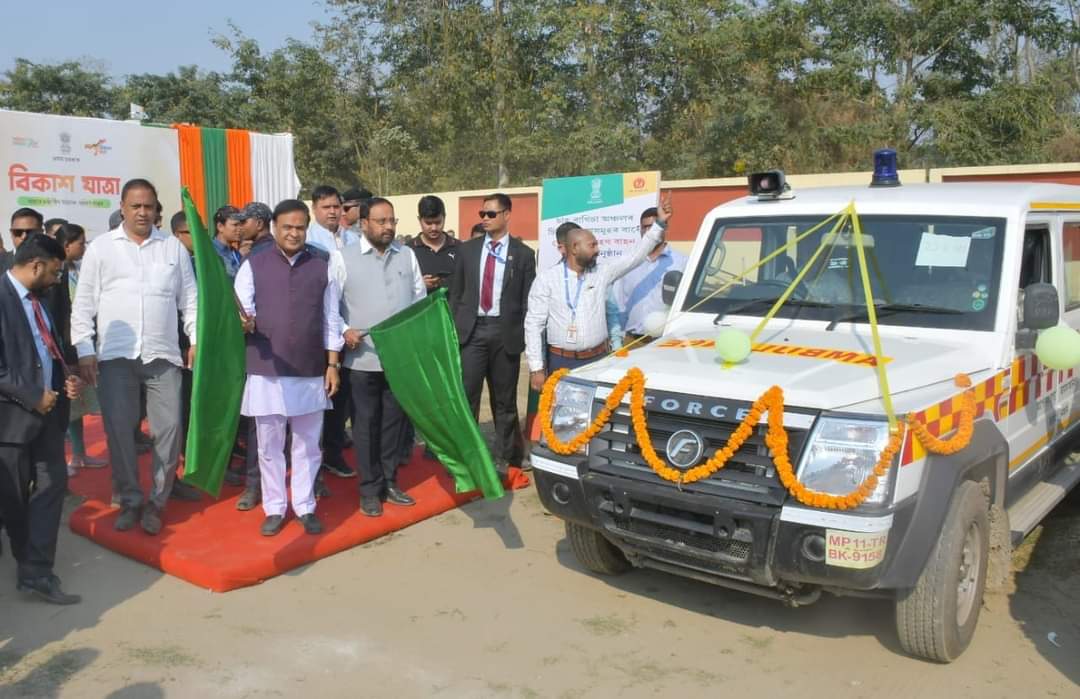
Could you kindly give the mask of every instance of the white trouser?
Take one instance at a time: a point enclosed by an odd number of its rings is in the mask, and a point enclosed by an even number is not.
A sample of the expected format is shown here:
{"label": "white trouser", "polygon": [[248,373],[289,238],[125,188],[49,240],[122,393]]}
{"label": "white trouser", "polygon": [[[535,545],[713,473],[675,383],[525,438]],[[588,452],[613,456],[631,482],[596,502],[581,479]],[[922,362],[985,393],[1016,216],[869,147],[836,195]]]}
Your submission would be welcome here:
{"label": "white trouser", "polygon": [[324,413],[319,411],[303,415],[290,417],[278,415],[258,416],[253,418],[256,422],[259,462],[263,507],[266,516],[282,515],[286,513],[288,502],[285,481],[286,467],[284,453],[287,424],[292,429],[291,458],[292,509],[298,517],[314,512],[316,505],[313,490],[314,482],[321,463],[321,452],[319,444]]}

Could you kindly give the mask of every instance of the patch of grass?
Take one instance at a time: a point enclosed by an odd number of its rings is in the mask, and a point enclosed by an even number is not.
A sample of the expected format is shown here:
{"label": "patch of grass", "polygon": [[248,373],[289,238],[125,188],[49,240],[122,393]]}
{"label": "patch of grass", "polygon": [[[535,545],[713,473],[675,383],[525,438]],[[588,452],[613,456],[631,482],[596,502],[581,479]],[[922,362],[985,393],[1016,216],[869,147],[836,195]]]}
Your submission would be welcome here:
{"label": "patch of grass", "polygon": [[541,659],[542,666],[552,666],[558,663],[561,657],[558,656],[546,656]]}
{"label": "patch of grass", "polygon": [[603,616],[596,616],[578,620],[579,623],[588,631],[594,635],[599,636],[615,636],[620,635],[630,630],[636,622],[632,621],[628,621],[615,614]]}
{"label": "patch of grass", "polygon": [[512,688],[508,683],[487,681],[486,685],[489,690],[496,693],[502,694],[511,692]]}
{"label": "patch of grass", "polygon": [[533,689],[529,687],[524,687],[520,689],[521,696],[525,699],[539,699],[540,693]]}
{"label": "patch of grass", "polygon": [[764,650],[770,647],[774,639],[771,637],[756,637],[745,634],[741,636],[742,641],[756,650]]}
{"label": "patch of grass", "polygon": [[125,649],[128,656],[134,661],[145,665],[169,667],[194,666],[199,664],[198,659],[188,653],[178,646],[169,644],[170,645],[129,647]]}

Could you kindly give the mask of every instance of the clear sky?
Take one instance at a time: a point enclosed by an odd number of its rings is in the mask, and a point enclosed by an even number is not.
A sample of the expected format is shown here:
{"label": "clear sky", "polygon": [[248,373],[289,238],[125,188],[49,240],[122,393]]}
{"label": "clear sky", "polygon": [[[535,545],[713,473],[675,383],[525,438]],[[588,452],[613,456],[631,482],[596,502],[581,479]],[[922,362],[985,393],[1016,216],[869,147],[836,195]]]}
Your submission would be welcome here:
{"label": "clear sky", "polygon": [[42,63],[90,58],[102,61],[107,72],[116,78],[133,73],[165,73],[184,65],[194,64],[205,70],[225,70],[231,65],[226,54],[211,44],[211,37],[218,33],[228,34],[228,21],[232,21],[247,35],[258,39],[264,52],[280,47],[288,37],[307,40],[312,37],[312,21],[327,22],[328,16],[321,0],[184,0],[180,2],[117,0],[45,0],[41,2],[20,2],[3,0],[1,14],[6,30],[0,45],[0,72],[12,69],[16,57]]}

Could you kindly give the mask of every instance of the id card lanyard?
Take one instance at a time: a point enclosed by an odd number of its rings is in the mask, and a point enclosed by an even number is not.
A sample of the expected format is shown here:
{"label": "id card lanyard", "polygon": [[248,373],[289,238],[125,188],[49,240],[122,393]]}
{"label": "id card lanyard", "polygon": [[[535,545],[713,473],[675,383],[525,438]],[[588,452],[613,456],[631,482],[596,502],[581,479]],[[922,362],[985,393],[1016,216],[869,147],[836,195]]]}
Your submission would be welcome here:
{"label": "id card lanyard", "polygon": [[570,299],[569,284],[568,266],[564,260],[564,291],[566,303],[571,313],[571,320],[569,325],[566,330],[566,340],[568,344],[573,344],[577,342],[576,311],[579,303],[581,291],[584,284],[584,277],[578,277],[578,283],[573,304]]}

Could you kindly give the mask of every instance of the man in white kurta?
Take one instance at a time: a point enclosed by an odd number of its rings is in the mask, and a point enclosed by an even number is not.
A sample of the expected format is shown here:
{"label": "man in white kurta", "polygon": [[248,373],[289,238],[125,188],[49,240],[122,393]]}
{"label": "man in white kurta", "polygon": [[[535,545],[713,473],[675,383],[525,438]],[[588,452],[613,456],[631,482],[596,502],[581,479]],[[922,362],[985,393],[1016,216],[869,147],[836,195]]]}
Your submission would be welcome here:
{"label": "man in white kurta", "polygon": [[273,231],[276,244],[249,256],[235,276],[236,297],[246,316],[244,327],[247,337],[247,380],[240,412],[255,418],[265,518],[261,532],[268,537],[278,533],[283,527],[287,508],[284,453],[287,428],[291,429],[292,509],[309,535],[322,532],[322,524],[315,515],[314,481],[321,462],[319,442],[324,413],[339,385],[339,352],[343,345],[340,309],[341,288],[331,272],[326,253],[305,243],[309,217],[307,206],[297,200],[285,200],[274,210]]}

